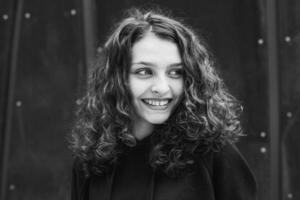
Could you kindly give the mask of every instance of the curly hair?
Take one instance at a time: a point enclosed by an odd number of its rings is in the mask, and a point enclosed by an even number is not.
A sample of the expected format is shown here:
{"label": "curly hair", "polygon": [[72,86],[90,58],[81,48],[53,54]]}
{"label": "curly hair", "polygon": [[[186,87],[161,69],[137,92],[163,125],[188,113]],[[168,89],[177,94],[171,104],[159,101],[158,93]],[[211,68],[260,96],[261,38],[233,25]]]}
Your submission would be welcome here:
{"label": "curly hair", "polygon": [[81,99],[77,115],[77,119],[71,134],[70,146],[76,156],[83,161],[86,174],[100,174],[111,168],[112,164],[116,162],[126,147],[136,145],[136,140],[131,133],[132,126],[130,114],[133,108],[128,85],[128,75],[131,63],[131,51],[134,44],[150,32],[156,36],[173,42],[177,45],[183,63],[184,77],[184,89],[183,98],[171,116],[165,123],[155,126],[153,137],[153,144],[149,158],[151,166],[156,169],[160,169],[169,175],[177,174],[186,169],[189,164],[193,163],[195,154],[217,151],[227,142],[235,142],[242,133],[239,117],[242,110],[238,101],[228,93],[223,81],[216,72],[214,58],[203,39],[180,21],[153,11],[143,11],[135,9],[124,20],[119,23],[106,42],[99,55],[93,72],[90,77],[86,95]]}

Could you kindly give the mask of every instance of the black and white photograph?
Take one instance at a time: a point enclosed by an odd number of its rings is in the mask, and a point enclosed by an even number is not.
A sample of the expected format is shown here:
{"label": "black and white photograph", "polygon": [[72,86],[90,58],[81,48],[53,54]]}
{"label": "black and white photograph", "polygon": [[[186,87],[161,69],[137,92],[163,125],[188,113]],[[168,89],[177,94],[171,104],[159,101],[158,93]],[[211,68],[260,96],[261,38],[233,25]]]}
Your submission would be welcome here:
{"label": "black and white photograph", "polygon": [[0,200],[296,200],[300,198],[300,1],[294,0],[149,0],[70,0],[52,1],[0,0]]}

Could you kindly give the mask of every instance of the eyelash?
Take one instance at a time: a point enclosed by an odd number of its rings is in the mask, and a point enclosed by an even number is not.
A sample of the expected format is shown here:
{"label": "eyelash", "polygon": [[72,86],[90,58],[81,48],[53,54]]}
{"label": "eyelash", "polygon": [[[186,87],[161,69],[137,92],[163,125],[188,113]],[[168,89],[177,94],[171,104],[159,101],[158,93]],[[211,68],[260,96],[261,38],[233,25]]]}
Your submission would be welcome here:
{"label": "eyelash", "polygon": [[[174,70],[170,70],[169,73],[171,76],[175,76],[172,78],[178,78],[182,77],[183,73],[183,69],[172,69]],[[175,74],[172,74],[172,72],[175,72]]]}
{"label": "eyelash", "polygon": [[147,74],[145,73],[152,74],[152,71],[149,69],[145,68],[141,68],[137,70],[136,71],[135,73],[137,74],[144,75]]}
{"label": "eyelash", "polygon": [[[134,75],[135,74],[143,78],[147,78],[151,76],[152,74],[153,76],[153,71],[151,69],[145,68],[141,68],[134,71]],[[173,69],[169,70],[169,72],[168,73],[171,78],[177,79],[182,77],[183,75],[183,69],[179,68],[180,69]]]}

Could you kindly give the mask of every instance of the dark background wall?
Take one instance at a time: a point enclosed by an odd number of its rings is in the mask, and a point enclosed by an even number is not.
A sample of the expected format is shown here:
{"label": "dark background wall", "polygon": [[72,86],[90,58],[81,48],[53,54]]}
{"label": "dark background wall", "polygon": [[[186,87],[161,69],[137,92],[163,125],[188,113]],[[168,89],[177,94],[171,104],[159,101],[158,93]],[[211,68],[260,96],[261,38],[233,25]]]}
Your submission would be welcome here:
{"label": "dark background wall", "polygon": [[[1,0],[0,5],[0,87],[0,141],[1,199],[13,200],[18,199],[69,199],[70,170],[72,162],[71,154],[67,148],[66,135],[71,127],[76,100],[83,90],[86,74],[97,47],[102,45],[114,22],[119,20],[124,10],[134,6],[159,6],[172,12],[174,16],[182,18],[207,39],[220,63],[219,69],[232,93],[243,103],[245,112],[243,118],[244,129],[247,136],[242,138],[238,145],[256,175],[259,186],[259,200],[275,199],[300,199],[299,164],[299,118],[300,76],[299,61],[300,44],[299,23],[300,3],[296,0],[256,0],[209,0],[194,1],[190,0],[181,1],[110,0],[81,0],[46,1]],[[269,80],[276,80],[275,85]],[[274,37],[274,44],[270,43]]]}
{"label": "dark background wall", "polygon": [[1,156],[1,200],[28,199],[34,200],[41,199],[47,200],[60,199],[67,199],[69,187],[71,159],[71,155],[67,147],[66,134],[70,130],[76,98],[80,91],[80,86],[85,78],[83,39],[81,10],[82,6],[80,1],[67,0],[63,1],[41,1],[37,0],[27,1],[15,0],[17,1],[1,1],[0,8],[1,15],[0,24],[0,34],[1,42],[0,46],[1,84],[1,117],[0,148]]}
{"label": "dark background wall", "polygon": [[279,48],[279,61],[280,83],[280,122],[281,126],[280,129],[281,155],[282,157],[281,162],[282,174],[281,172],[282,190],[282,199],[300,199],[300,183],[299,179],[300,175],[300,151],[299,147],[300,141],[300,1],[287,0],[287,1],[279,1],[279,16],[278,20],[279,24],[278,38]]}

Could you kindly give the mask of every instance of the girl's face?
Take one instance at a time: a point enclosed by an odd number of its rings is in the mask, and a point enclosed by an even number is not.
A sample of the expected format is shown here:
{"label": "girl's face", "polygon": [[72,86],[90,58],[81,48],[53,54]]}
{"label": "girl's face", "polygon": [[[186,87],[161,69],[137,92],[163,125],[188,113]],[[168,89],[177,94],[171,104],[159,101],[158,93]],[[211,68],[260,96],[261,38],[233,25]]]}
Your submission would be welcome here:
{"label": "girl's face", "polygon": [[129,76],[129,85],[134,108],[134,114],[133,118],[135,124],[160,124],[164,122],[169,118],[181,99],[183,92],[183,69],[181,57],[177,45],[171,41],[160,38],[149,32],[147,35],[133,45],[132,52],[132,59]]}

